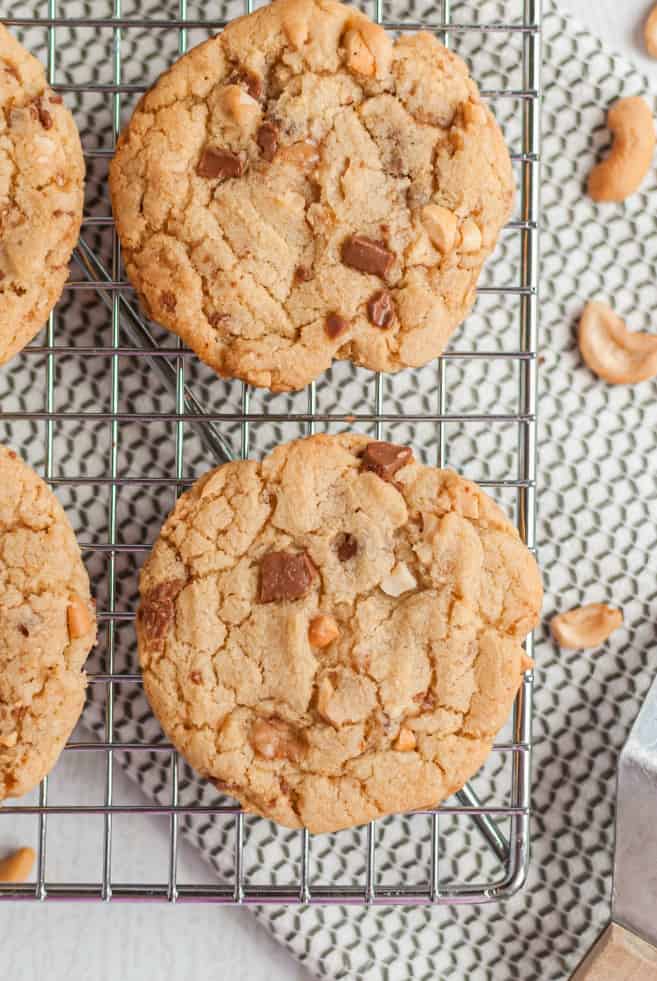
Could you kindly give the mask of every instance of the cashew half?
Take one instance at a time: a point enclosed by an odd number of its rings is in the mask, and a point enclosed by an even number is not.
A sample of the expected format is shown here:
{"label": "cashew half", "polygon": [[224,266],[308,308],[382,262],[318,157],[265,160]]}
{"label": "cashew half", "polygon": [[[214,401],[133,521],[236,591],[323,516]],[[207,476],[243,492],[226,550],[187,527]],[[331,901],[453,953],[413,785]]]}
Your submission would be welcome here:
{"label": "cashew half", "polygon": [[600,202],[620,202],[638,190],[650,167],[655,145],[655,131],[651,109],[641,96],[622,98],[612,105],[608,112],[607,123],[614,140],[609,156],[594,167],[589,176],[588,193],[593,200]]}
{"label": "cashew half", "polygon": [[644,26],[644,39],[646,50],[650,56],[657,58],[657,4],[649,14]]}
{"label": "cashew half", "polygon": [[561,648],[577,650],[596,647],[605,642],[611,634],[623,624],[623,615],[621,610],[602,604],[589,604],[558,615],[553,618],[550,624],[551,634]]}
{"label": "cashew half", "polygon": [[7,883],[19,883],[27,881],[30,874],[36,858],[36,853],[32,848],[24,846],[0,861],[0,882]]}
{"label": "cashew half", "polygon": [[647,380],[657,375],[657,335],[629,331],[623,320],[606,304],[591,300],[584,309],[579,326],[579,346],[583,359],[593,372],[611,384],[633,384]]}

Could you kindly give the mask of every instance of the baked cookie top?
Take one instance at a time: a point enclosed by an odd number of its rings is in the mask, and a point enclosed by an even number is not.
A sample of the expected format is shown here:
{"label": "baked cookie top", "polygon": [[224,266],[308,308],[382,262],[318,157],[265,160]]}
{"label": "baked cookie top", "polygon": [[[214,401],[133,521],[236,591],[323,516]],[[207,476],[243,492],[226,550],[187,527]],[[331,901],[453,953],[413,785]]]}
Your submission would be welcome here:
{"label": "baked cookie top", "polygon": [[61,505],[43,481],[11,450],[0,445],[0,799],[20,796],[32,789],[52,768],[82,711],[86,681],[83,666],[97,634],[94,606],[90,596],[89,581],[75,537]]}
{"label": "baked cookie top", "polygon": [[68,277],[68,263],[79,233],[83,204],[84,165],[79,136],[72,117],[59,96],[47,86],[43,66],[0,24],[0,365],[7,361],[30,341],[44,324]]}
{"label": "baked cookie top", "polygon": [[113,207],[128,273],[153,318],[181,336],[216,372],[275,390],[299,389],[325,371],[335,357],[386,372],[422,365],[438,355],[473,303],[478,275],[511,211],[514,184],[509,155],[498,127],[461,60],[429,33],[403,34],[396,42],[357,10],[329,0],[274,0],[182,57],[141,100],[121,138],[109,173]]}
{"label": "baked cookie top", "polygon": [[232,462],[207,474],[179,499],[143,569],[137,627],[145,690],[168,737],[196,769],[251,810],[288,826],[323,832],[354,826],[389,813],[434,805],[456,791],[480,767],[508,713],[528,662],[520,643],[538,620],[543,593],[537,564],[502,511],[477,486],[452,472],[418,464],[409,448],[371,442],[361,435],[320,435],[281,446],[261,462]]}

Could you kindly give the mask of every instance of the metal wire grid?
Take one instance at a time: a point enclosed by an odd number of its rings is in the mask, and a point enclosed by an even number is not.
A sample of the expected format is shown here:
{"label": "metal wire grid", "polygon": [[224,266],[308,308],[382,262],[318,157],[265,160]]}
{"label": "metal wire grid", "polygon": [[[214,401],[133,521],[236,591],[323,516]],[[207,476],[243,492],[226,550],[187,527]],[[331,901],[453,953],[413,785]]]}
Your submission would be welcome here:
{"label": "metal wire grid", "polygon": [[[81,241],[76,255],[87,279],[69,281],[66,290],[96,290],[112,321],[110,346],[85,349],[87,356],[111,355],[110,412],[55,411],[55,354],[79,353],[80,348],[54,347],[55,315],[50,316],[44,344],[31,346],[27,352],[45,354],[46,400],[43,412],[0,412],[0,421],[27,419],[45,424],[45,477],[51,484],[108,485],[108,541],[82,544],[85,551],[108,553],[108,607],[98,613],[107,644],[106,671],[90,674],[90,683],[106,688],[104,740],[68,742],[68,751],[104,754],[104,803],[100,805],[53,805],[48,802],[48,778],[41,782],[37,805],[19,804],[0,811],[4,815],[36,815],[38,823],[38,857],[35,883],[0,886],[0,899],[166,900],[170,902],[207,901],[228,904],[296,903],[415,904],[481,903],[507,898],[522,885],[527,872],[529,852],[532,674],[527,672],[514,706],[511,741],[497,743],[494,751],[512,755],[510,803],[498,806],[482,805],[470,785],[458,795],[458,803],[429,811],[431,826],[431,863],[425,885],[377,884],[377,823],[367,826],[365,879],[357,884],[311,885],[311,839],[306,831],[299,832],[298,882],[291,886],[250,884],[245,876],[244,815],[237,805],[204,806],[180,804],[179,755],[165,742],[117,741],[113,729],[116,685],[141,682],[140,674],[115,671],[116,628],[133,619],[134,613],[116,609],[116,560],[121,551],[148,551],[148,545],[125,545],[117,540],[117,493],[124,486],[172,486],[178,492],[192,482],[184,477],[185,424],[192,423],[216,461],[232,456],[221,426],[238,422],[241,433],[240,456],[248,457],[252,424],[296,421],[312,434],[318,424],[372,425],[378,439],[387,423],[399,422],[400,414],[385,411],[383,377],[375,377],[375,413],[350,415],[317,411],[316,384],[308,387],[306,411],[282,414],[251,411],[251,389],[243,385],[240,412],[206,412],[186,385],[186,362],[192,353],[179,344],[158,347],[130,297],[132,289],[122,276],[119,242],[113,227],[110,269]],[[517,100],[521,114],[521,149],[511,155],[520,168],[520,218],[509,225],[520,234],[520,283],[510,287],[480,287],[478,293],[501,293],[517,298],[520,342],[516,351],[454,351],[442,356],[437,365],[437,413],[403,414],[404,422],[432,422],[436,428],[438,465],[445,465],[445,425],[457,422],[516,422],[519,436],[517,478],[479,481],[483,486],[511,488],[516,493],[518,529],[530,549],[535,548],[537,294],[538,288],[540,125],[541,0],[523,0],[521,23],[452,23],[449,0],[441,0],[441,23],[430,27],[449,46],[451,35],[470,31],[522,35],[522,86],[518,89],[481,90],[490,99],[505,97]],[[57,0],[47,0],[47,17],[10,17],[4,21],[11,27],[46,27],[48,36],[48,80],[59,92],[103,92],[111,98],[113,140],[119,136],[122,96],[145,90],[146,86],[122,82],[122,36],[130,27],[161,28],[177,32],[179,54],[187,50],[189,28],[221,29],[226,21],[188,18],[186,0],[178,0],[178,17],[167,19],[124,17],[121,0],[114,0],[111,18],[59,17]],[[160,420],[162,414],[119,412],[119,357],[147,358],[175,394],[175,412],[163,417],[175,424],[175,475],[166,477],[127,477],[120,474],[118,451],[121,422]],[[492,415],[449,413],[445,362],[456,359],[485,359],[493,356],[518,363],[518,412]],[[112,821],[118,815],[166,815],[169,823],[168,873],[166,884],[114,883],[112,875]],[[179,818],[184,815],[233,815],[235,819],[233,881],[209,885],[178,883]],[[46,877],[46,852],[49,815],[102,815],[103,823],[102,877],[99,883],[49,882]],[[462,882],[441,888],[439,815],[468,815],[503,868],[503,874],[492,886]],[[113,79],[111,84],[56,84],[57,27],[89,27],[111,29],[113,37]],[[61,420],[109,423],[111,434],[109,469],[104,476],[65,478],[55,476],[54,425]],[[113,792],[114,753],[128,749],[168,754],[171,777],[171,798],[169,804],[117,805]],[[426,29],[424,23],[385,19],[382,0],[376,0],[376,20],[390,30]],[[111,225],[111,217],[85,215],[84,226]],[[85,157],[111,157],[113,148],[89,148]],[[500,828],[499,818],[508,821],[508,835]],[[122,330],[130,338],[131,347],[121,343]],[[253,9],[253,0],[245,0],[246,13]],[[531,656],[534,642],[530,636],[526,646]]]}

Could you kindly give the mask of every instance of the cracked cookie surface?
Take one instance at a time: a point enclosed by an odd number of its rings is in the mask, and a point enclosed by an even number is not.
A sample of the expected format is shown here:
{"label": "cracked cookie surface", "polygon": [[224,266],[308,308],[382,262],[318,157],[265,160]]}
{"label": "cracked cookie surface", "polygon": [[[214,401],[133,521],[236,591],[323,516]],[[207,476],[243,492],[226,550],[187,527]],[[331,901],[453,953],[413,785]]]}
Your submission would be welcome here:
{"label": "cracked cookie surface", "polygon": [[43,66],[0,24],[0,364],[5,363],[25,346],[43,326],[60,295],[68,276],[68,264],[82,224],[84,165],[79,135],[72,117],[59,96],[47,86]]}
{"label": "cracked cookie surface", "polygon": [[86,682],[83,666],[96,637],[96,618],[87,575],[73,531],[59,502],[43,481],[13,451],[0,445],[0,799],[23,796],[51,770],[82,711]]}
{"label": "cracked cookie surface", "polygon": [[509,155],[498,127],[461,60],[429,33],[403,34],[396,42],[357,10],[328,0],[274,0],[184,56],[144,95],[120,139],[110,172],[112,201],[127,271],[152,317],[176,333],[220,374],[274,390],[298,389],[320,375],[336,357],[384,372],[421,365],[438,356],[472,305],[479,273],[511,211],[514,183]]}
{"label": "cracked cookie surface", "polygon": [[410,450],[347,433],[340,436],[320,435],[281,446],[262,461],[232,462],[208,473],[179,499],[142,571],[137,628],[145,691],[168,737],[196,769],[252,811],[287,825],[322,832],[358,825],[389,813],[435,805],[461,787],[480,767],[507,715],[528,664],[520,642],[538,621],[543,592],[536,562],[498,506],[474,484],[455,474],[416,463]]}

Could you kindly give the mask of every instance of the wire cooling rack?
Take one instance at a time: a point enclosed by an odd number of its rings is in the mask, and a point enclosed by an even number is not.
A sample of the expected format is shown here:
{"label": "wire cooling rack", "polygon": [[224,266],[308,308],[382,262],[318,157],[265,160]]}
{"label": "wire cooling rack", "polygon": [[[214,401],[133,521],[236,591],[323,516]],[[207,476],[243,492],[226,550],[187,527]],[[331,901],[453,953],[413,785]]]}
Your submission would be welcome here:
{"label": "wire cooling rack", "polygon": [[[500,252],[490,261],[473,313],[443,358],[425,369],[388,378],[340,365],[298,396],[269,396],[239,384],[214,381],[182,345],[144,319],[124,275],[108,203],[104,169],[133,102],[168,62],[243,11],[226,4],[219,19],[192,0],[24,0],[4,19],[47,64],[49,81],[77,112],[88,166],[88,205],[69,284],[45,331],[10,367],[0,409],[0,437],[23,451],[61,495],[76,526],[99,602],[100,647],[90,661],[90,695],[84,717],[96,738],[71,738],[65,761],[92,753],[101,782],[99,799],[81,803],[56,784],[58,767],[33,796],[1,809],[5,821],[33,820],[38,855],[34,882],[0,886],[0,899],[164,900],[246,904],[279,903],[478,903],[506,898],[523,884],[529,861],[532,674],[527,672],[511,720],[492,752],[489,773],[435,810],[373,823],[363,830],[313,839],[305,832],[288,832],[243,814],[235,803],[202,786],[167,743],[139,698],[122,692],[140,688],[133,628],[137,567],[176,495],[207,467],[234,456],[260,455],[275,441],[318,430],[360,429],[380,438],[406,438],[439,465],[456,464],[514,511],[521,535],[531,549],[535,544],[535,494],[540,82],[540,0],[439,1],[437,6],[362,6],[390,31],[430,29],[470,61],[479,82],[476,53],[491,51],[494,69],[480,87],[504,125],[518,179],[518,205]],[[163,856],[154,881],[133,881],[130,858],[124,872],[116,867],[117,822],[135,822],[149,815],[168,825]],[[63,860],[50,867],[54,821],[71,819],[98,826],[99,873],[80,882]],[[180,881],[178,851],[183,833],[203,850],[220,875],[205,883]],[[115,793],[115,767],[123,765],[151,796],[148,804],[122,803]],[[147,46],[136,81],[129,67],[136,35]],[[482,407],[475,401],[485,389],[494,393]],[[498,283],[495,268],[512,270]],[[133,863],[139,845],[130,835]],[[154,512],[140,523],[143,506]],[[148,404],[148,389],[161,392]],[[79,82],[74,70],[88,68]]]}

